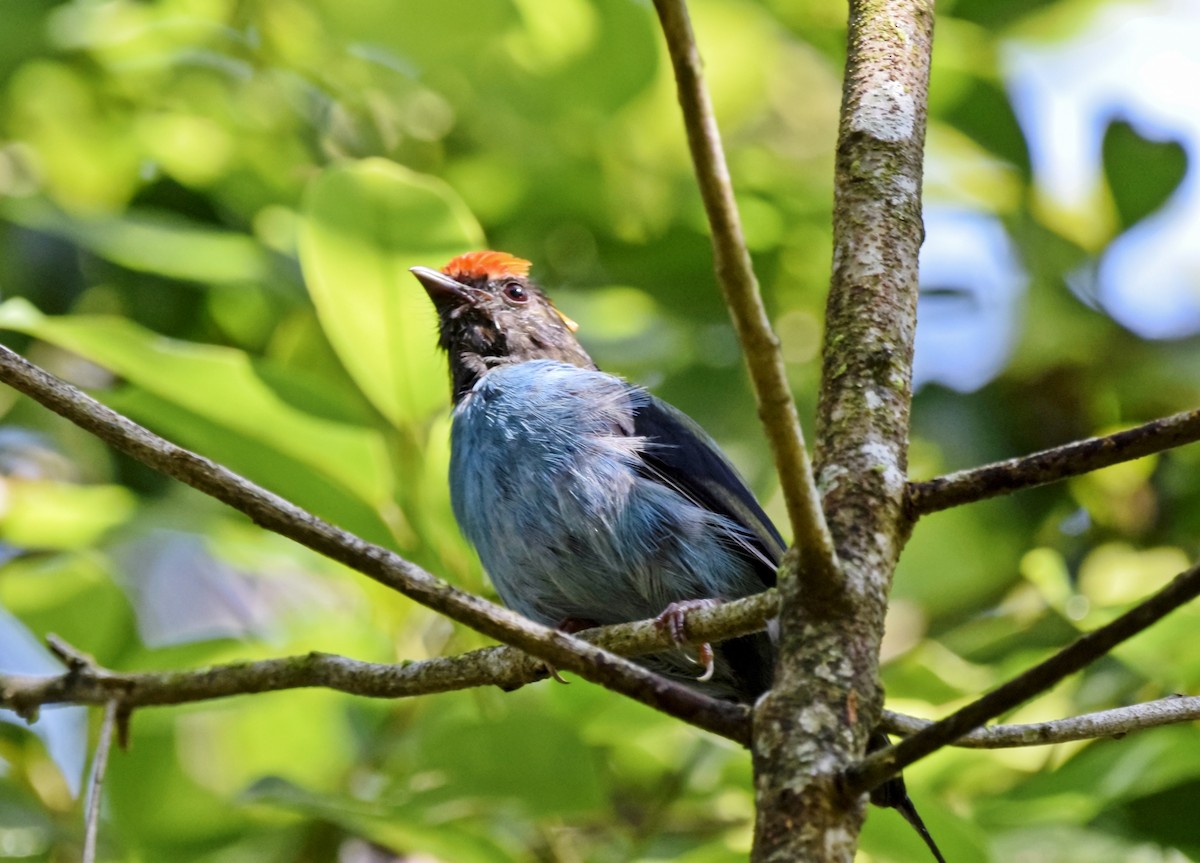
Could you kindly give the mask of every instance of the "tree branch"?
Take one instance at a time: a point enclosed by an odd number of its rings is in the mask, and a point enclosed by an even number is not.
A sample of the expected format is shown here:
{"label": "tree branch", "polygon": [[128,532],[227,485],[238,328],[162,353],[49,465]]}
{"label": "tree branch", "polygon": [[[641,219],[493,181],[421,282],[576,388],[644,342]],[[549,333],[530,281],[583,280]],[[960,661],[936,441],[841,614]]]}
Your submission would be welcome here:
{"label": "tree branch", "polygon": [[912,518],[964,504],[1061,480],[1153,454],[1200,440],[1200,411],[1187,411],[1106,436],[1086,439],[1036,453],[950,474],[927,481],[909,483],[907,490],[907,509]]}
{"label": "tree branch", "polygon": [[836,794],[838,773],[862,753],[881,709],[877,660],[891,578],[909,523],[903,510],[918,279],[918,253],[923,237],[920,194],[933,17],[933,0],[850,0],[847,57],[835,173],[833,273],[827,307],[815,454],[817,478],[843,577],[831,583],[805,577],[798,593],[781,581],[781,659],[774,688],[755,708],[755,749],[759,817],[753,859],[758,863],[799,860],[850,860],[863,817],[863,801]]}
{"label": "tree branch", "polygon": [[[136,708],[181,704],[295,688],[323,687],[363,697],[402,698],[490,685],[507,690],[547,678],[546,664],[514,648],[499,645],[455,656],[384,665],[321,653],[221,665],[185,671],[121,673],[89,664],[71,667],[59,675],[29,676],[0,674],[0,708],[10,709],[32,721],[41,706],[60,703],[118,705],[123,714]],[[1122,736],[1136,731],[1200,719],[1200,696],[1176,695],[1150,702],[1039,723],[988,726],[971,731],[950,745],[971,748],[1013,748]],[[661,649],[659,630],[649,621],[604,628],[584,634],[610,648],[624,638],[632,656]],[[931,721],[885,710],[881,727],[890,733],[910,736],[935,724]],[[695,638],[715,638],[729,629],[720,621],[709,620],[696,627]],[[773,603],[751,612],[754,616],[773,611]],[[704,613],[698,610],[689,625]]]}
{"label": "tree branch", "polygon": [[869,791],[910,764],[936,750],[957,740],[969,731],[1040,693],[1109,652],[1118,644],[1155,623],[1171,611],[1200,595],[1200,565],[1182,573],[1163,589],[1106,625],[1082,636],[1066,648],[963,708],[892,746],[874,753],[846,772],[846,792],[855,795]]}
{"label": "tree branch", "polygon": [[[546,663],[514,647],[490,647],[454,656],[390,664],[370,663],[318,652],[303,655],[229,664],[184,671],[125,673],[101,668],[51,635],[51,647],[68,666],[60,675],[32,676],[0,674],[0,708],[10,709],[32,722],[41,706],[59,703],[92,704],[119,703],[122,709],[176,704],[294,688],[323,687],[365,697],[402,698],[490,685],[510,690],[547,677]],[[716,641],[761,630],[777,610],[776,593],[770,591],[741,600],[690,612],[687,620],[688,636],[695,641]],[[580,632],[579,638],[626,656],[642,655],[674,647],[674,641],[654,621],[648,620]],[[739,706],[744,724],[749,722],[749,709]]]}
{"label": "tree branch", "polygon": [[[1200,720],[1200,696],[1175,695],[1153,701],[1046,722],[987,726],[973,730],[953,742],[954,746],[985,749],[1024,747],[1055,744],[1092,739],[1121,737],[1132,732],[1173,724]],[[885,710],[882,725],[887,732],[910,736],[932,726],[933,722]]]}
{"label": "tree branch", "polygon": [[743,711],[652,673],[623,658],[560,631],[536,624],[516,613],[455,588],[389,550],[371,544],[320,519],[209,460],[162,439],[0,345],[0,380],[146,465],[175,478],[243,512],[256,523],[362,573],[420,603],[482,633],[520,648],[543,660],[690,723],[747,745],[748,741]]}
{"label": "tree branch", "polygon": [[786,504],[801,570],[813,578],[829,581],[838,579],[838,565],[831,536],[827,527],[777,336],[772,331],[746,246],[712,104],[703,79],[702,65],[684,0],[654,0],[674,70],[680,104],[697,181],[711,229],[716,277],[731,315],[756,396],[758,411],[770,444]]}

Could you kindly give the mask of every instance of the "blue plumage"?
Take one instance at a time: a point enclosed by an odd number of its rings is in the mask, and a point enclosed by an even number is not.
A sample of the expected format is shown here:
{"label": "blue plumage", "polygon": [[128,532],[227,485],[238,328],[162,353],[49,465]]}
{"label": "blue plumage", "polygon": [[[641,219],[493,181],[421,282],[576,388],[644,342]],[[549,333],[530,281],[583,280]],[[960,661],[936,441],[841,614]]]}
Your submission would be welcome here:
{"label": "blue plumage", "polygon": [[[663,469],[664,460],[701,450],[735,476],[710,440],[683,426],[671,407],[615,376],[550,359],[499,366],[480,378],[454,409],[450,491],[457,521],[477,551],[505,605],[552,627],[569,620],[605,624],[657,617],[670,603],[696,599],[742,597],[766,588],[782,544],[774,537],[770,554],[760,549],[764,539],[732,518],[698,502],[683,483],[672,482]],[[767,683],[757,670],[745,681],[722,650],[708,691],[724,697],[755,696]],[[654,417],[659,428],[672,419],[687,444],[639,434],[639,418]],[[697,667],[679,652],[653,662],[658,671],[694,680]],[[770,664],[769,641],[757,635],[757,665]]]}

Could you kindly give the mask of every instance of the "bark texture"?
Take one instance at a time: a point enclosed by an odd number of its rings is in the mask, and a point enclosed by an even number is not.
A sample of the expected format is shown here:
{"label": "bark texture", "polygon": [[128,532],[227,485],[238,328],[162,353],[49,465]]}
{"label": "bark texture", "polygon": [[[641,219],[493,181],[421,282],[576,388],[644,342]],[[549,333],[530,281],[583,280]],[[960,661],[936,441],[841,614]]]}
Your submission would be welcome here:
{"label": "bark texture", "polygon": [[836,162],[833,271],[827,310],[822,390],[817,423],[816,474],[842,575],[830,581],[802,571],[799,578],[781,580],[781,662],[774,689],[756,707],[754,723],[754,752],[758,809],[754,861],[852,861],[864,813],[864,797],[843,794],[842,772],[863,753],[868,735],[879,719],[878,654],[891,576],[908,528],[904,505],[919,246],[923,238],[920,198],[927,89],[933,22],[933,0],[851,0],[847,64]]}

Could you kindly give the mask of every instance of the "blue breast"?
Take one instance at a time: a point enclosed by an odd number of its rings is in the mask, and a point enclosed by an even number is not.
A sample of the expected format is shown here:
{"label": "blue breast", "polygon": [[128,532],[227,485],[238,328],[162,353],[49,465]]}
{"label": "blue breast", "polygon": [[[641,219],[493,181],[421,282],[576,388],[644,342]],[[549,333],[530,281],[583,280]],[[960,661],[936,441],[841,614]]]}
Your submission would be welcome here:
{"label": "blue breast", "polygon": [[541,360],[499,367],[485,374],[454,411],[450,481],[454,513],[465,535],[473,543],[503,602],[527,616],[551,626],[573,617],[605,624],[656,616],[672,601],[712,597],[731,598],[755,592],[764,587],[741,548],[746,531],[727,517],[705,509],[653,475],[641,457],[648,446],[671,445],[634,436],[634,414],[653,397],[614,376],[561,363]]}

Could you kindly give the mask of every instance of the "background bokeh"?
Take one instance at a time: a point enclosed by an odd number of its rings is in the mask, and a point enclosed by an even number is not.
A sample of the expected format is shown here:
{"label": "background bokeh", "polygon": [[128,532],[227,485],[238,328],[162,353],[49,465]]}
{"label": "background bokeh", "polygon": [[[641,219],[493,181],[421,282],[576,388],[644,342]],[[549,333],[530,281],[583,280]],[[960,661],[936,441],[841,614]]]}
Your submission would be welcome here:
{"label": "background bokeh", "polygon": [[[713,282],[705,224],[651,7],[632,0],[72,0],[4,0],[0,30],[0,318],[7,343],[137,420],[468,589],[493,595],[450,515],[446,485],[448,384],[425,295],[404,270],[483,243],[529,258],[602,367],[641,383],[694,416],[725,446],[780,523],[784,515],[732,333]],[[941,0],[938,9],[926,170],[926,226],[910,471],[919,479],[1193,408],[1200,386],[1199,8],[1190,0]],[[744,861],[754,812],[747,754],[581,682],[384,703],[307,690],[136,713],[130,751],[113,755],[103,811],[101,859],[139,861],[681,861]],[[483,640],[122,457],[12,392],[0,391],[0,670],[39,673],[56,668],[39,639],[53,631],[114,669],[168,669],[318,650],[378,661],[427,658],[477,647]],[[1200,453],[1185,449],[1040,490],[928,517],[917,526],[896,578],[884,676],[893,709],[937,717],[1123,610],[1196,558]],[[811,429],[829,268],[831,183],[844,37],[843,0],[695,0],[691,3],[750,244],[802,411]],[[912,794],[951,861],[1179,861],[1200,859],[1200,731],[1193,724],[1104,742],[1005,752],[942,751],[907,772]],[[36,726],[0,721],[0,859],[75,861],[82,837],[79,790],[93,715],[66,707],[45,710]],[[1009,719],[1049,719],[1200,687],[1200,611],[1185,609]],[[893,812],[871,812],[860,860],[925,860],[919,841]]]}

